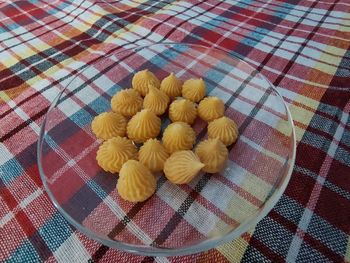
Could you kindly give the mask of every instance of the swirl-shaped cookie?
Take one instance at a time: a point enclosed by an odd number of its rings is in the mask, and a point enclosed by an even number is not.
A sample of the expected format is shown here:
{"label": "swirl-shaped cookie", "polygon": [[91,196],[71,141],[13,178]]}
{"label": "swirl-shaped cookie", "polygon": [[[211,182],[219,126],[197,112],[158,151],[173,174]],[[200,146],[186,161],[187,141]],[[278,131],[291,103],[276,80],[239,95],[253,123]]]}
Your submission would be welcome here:
{"label": "swirl-shaped cookie", "polygon": [[191,101],[187,99],[177,99],[170,104],[169,111],[169,118],[170,118],[172,122],[183,122],[187,123],[191,125],[195,120],[197,115],[197,111],[196,104]]}
{"label": "swirl-shaped cookie", "polygon": [[188,150],[192,149],[194,142],[195,144],[196,135],[194,131],[191,127],[191,126],[186,123],[182,122],[175,122],[171,124],[167,126],[167,127],[164,131],[162,139],[163,143],[164,146],[169,153],[172,153],[176,151],[184,150]]}
{"label": "swirl-shaped cookie", "polygon": [[195,150],[195,152],[199,158],[201,162],[205,164],[205,166],[201,169],[204,171],[208,173],[217,173],[223,168],[228,157],[228,151],[226,147],[218,138],[213,138],[215,139],[209,139],[205,140],[198,144]]}
{"label": "swirl-shaped cookie", "polygon": [[199,172],[204,166],[196,155],[190,150],[186,150],[182,151],[178,151],[172,154],[166,161],[164,165],[164,173],[169,181],[175,184],[185,184],[190,182]]}
{"label": "swirl-shaped cookie", "polygon": [[92,122],[91,125],[92,130],[96,137],[100,139],[107,140],[113,137],[118,136],[124,136],[126,131],[126,126],[127,122],[125,118],[121,114],[112,112],[104,112],[95,117]]}
{"label": "swirl-shaped cookie", "polygon": [[198,109],[198,113],[199,117],[205,121],[209,122],[215,119],[222,117],[224,114],[225,108],[224,104],[222,100],[216,97],[207,97],[202,100],[199,104]]}
{"label": "swirl-shaped cookie", "polygon": [[153,172],[158,172],[163,170],[164,164],[164,163],[169,156],[169,155],[164,146],[156,139],[148,139],[139,150],[139,161],[147,167]]}
{"label": "swirl-shaped cookie", "polygon": [[157,88],[161,87],[160,86],[160,82],[158,78],[150,71],[147,69],[143,70],[138,72],[133,76],[132,83],[133,88],[139,92],[142,96],[145,96],[148,92],[149,90],[149,86],[153,86]]}
{"label": "swirl-shaped cookie", "polygon": [[156,116],[153,112],[147,109],[143,109],[143,110],[139,112],[131,118],[128,124],[127,125],[127,134],[130,139],[138,143],[142,143],[151,138],[153,138],[157,137],[160,131],[161,127],[161,122],[160,118]]}
{"label": "swirl-shaped cookie", "polygon": [[169,102],[169,97],[162,91],[152,86],[149,86],[149,91],[147,95],[145,97],[143,103],[144,108],[152,111],[157,115],[162,115],[167,109]]}
{"label": "swirl-shaped cookie", "polygon": [[102,143],[98,149],[96,159],[99,166],[105,171],[114,173],[119,172],[123,164],[130,159],[137,159],[137,149],[133,143],[128,139],[124,137],[114,137]]}
{"label": "swirl-shaped cookie", "polygon": [[236,141],[239,133],[238,130],[236,123],[232,120],[224,116],[213,121],[208,124],[208,137],[211,138],[217,138],[223,142],[226,146],[230,145]]}
{"label": "swirl-shaped cookie", "polygon": [[111,100],[111,105],[112,109],[114,112],[118,112],[123,115],[129,117],[130,117],[136,114],[136,113],[142,109],[143,101],[142,97],[140,95],[136,90],[132,89],[125,89],[120,91],[113,96]]}
{"label": "swirl-shaped cookie", "polygon": [[148,168],[141,163],[134,160],[130,160],[123,164],[119,174],[119,178],[117,184],[117,190],[120,196],[125,200],[132,202],[140,202],[144,201],[153,195],[156,189],[156,180],[154,176]]}
{"label": "swirl-shaped cookie", "polygon": [[162,80],[160,85],[160,89],[168,95],[171,99],[181,96],[182,92],[182,86],[183,82],[178,78],[176,77],[174,73],[171,73],[171,74]]}
{"label": "swirl-shaped cookie", "polygon": [[204,81],[201,77],[200,79],[190,79],[185,81],[183,85],[182,92],[182,96],[194,102],[198,102],[205,97],[206,93],[206,86]]}

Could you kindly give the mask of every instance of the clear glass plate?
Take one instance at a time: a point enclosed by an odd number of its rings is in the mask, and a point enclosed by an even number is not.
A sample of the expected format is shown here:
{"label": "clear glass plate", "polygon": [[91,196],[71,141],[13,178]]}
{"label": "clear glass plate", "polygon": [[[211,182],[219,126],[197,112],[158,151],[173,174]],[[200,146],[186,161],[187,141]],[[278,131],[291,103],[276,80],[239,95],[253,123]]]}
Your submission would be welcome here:
{"label": "clear glass plate", "polygon": [[[283,193],[289,181],[295,158],[295,133],[292,119],[286,104],[271,83],[251,66],[221,50],[197,45],[168,43],[170,44],[157,44],[125,50],[104,57],[74,76],[72,80],[52,103],[42,125],[38,146],[38,163],[40,174],[46,190],[55,206],[71,224],[91,238],[113,248],[145,255],[165,256],[189,254],[209,249],[235,238],[252,227],[270,211]],[[130,87],[133,74],[141,69],[149,69],[161,79],[173,72],[182,79],[203,77],[207,85],[208,95],[217,96],[226,103],[225,115],[238,123],[240,135],[236,143],[229,148],[229,160],[224,170],[220,173],[211,175],[202,173],[187,185],[173,185],[161,174],[157,174],[157,190],[153,197],[142,203],[133,204],[121,199],[116,190],[118,175],[104,172],[97,164],[95,158],[100,141],[96,140],[91,131],[90,124],[93,118],[100,113],[110,110],[110,99],[120,89]],[[199,139],[206,139],[206,123],[198,119],[193,126]],[[170,122],[165,116],[162,120],[163,128]]]}

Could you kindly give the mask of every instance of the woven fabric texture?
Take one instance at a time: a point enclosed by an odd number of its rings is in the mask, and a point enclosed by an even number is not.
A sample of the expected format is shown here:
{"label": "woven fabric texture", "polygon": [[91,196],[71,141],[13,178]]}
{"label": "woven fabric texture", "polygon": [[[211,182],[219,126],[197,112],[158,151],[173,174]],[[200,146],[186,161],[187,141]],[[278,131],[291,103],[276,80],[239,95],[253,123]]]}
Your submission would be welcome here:
{"label": "woven fabric texture", "polygon": [[[48,1],[31,0],[27,1],[0,1],[0,262],[235,262],[350,262],[350,10],[350,2],[346,0],[308,0],[174,1],[132,0],[128,1],[58,0]],[[71,226],[56,209],[47,196],[40,178],[36,161],[36,145],[41,124],[48,107],[59,90],[63,88],[71,75],[91,64],[96,58],[136,45],[146,45],[156,42],[180,42],[219,47],[253,66],[275,85],[288,104],[296,126],[297,152],[295,165],[290,182],[284,194],[272,211],[252,229],[237,239],[211,250],[193,255],[177,257],[149,257],[137,256],[106,247],[88,238]]]}

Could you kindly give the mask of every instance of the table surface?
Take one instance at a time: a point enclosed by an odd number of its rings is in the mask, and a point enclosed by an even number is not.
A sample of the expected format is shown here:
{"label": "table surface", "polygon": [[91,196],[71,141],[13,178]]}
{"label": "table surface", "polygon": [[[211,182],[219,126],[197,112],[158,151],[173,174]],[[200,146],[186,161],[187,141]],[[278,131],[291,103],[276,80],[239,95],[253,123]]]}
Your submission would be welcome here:
{"label": "table surface", "polygon": [[[0,3],[0,217],[0,261],[17,262],[87,262],[239,262],[350,262],[350,8],[349,0],[301,0],[181,1],[123,0],[117,1],[69,0],[25,1],[4,1]],[[297,157],[291,180],[283,196],[274,208],[256,227],[235,240],[209,251],[189,256],[166,258],[156,258],[137,256],[108,248],[92,241],[68,224],[52,204],[44,190],[38,172],[36,161],[36,143],[41,122],[54,93],[61,87],[66,76],[90,62],[84,58],[93,59],[114,50],[126,48],[130,43],[145,44],[161,41],[187,42],[219,47],[244,60],[262,72],[278,89],[288,103],[296,125],[297,145]]]}

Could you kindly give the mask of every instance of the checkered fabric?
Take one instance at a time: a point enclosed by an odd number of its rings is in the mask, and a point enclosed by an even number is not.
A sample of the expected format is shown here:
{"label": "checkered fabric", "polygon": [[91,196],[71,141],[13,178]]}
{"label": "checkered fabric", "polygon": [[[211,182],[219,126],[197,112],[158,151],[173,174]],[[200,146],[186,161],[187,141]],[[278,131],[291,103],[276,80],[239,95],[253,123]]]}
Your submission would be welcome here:
{"label": "checkered fabric", "polygon": [[[27,1],[0,1],[0,258],[1,262],[182,262],[350,262],[350,11],[350,2],[346,0],[297,0],[185,1],[121,0],[117,1],[69,0],[58,0],[46,1],[31,0]],[[126,48],[134,44],[146,44],[164,41],[191,43],[218,47],[242,59],[264,74],[278,89],[288,103],[294,119],[297,139],[297,157],[291,180],[284,194],[272,211],[252,229],[239,238],[214,249],[194,255],[178,257],[148,257],[136,256],[106,247],[88,238],[71,226],[51,203],[43,188],[36,162],[36,144],[41,123],[50,103],[61,88],[65,86],[71,75],[90,64],[100,56]]]}

